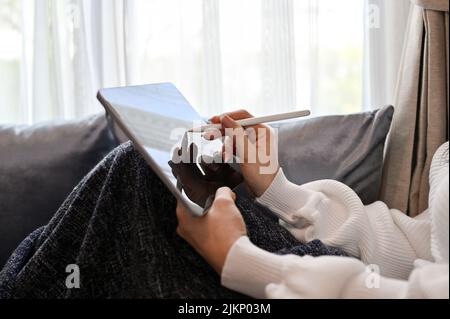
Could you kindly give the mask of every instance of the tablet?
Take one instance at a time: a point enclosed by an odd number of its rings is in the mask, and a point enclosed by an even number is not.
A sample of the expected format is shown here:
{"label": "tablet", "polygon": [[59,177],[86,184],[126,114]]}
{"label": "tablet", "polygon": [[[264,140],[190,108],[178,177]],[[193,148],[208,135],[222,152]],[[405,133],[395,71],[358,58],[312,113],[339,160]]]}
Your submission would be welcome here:
{"label": "tablet", "polygon": [[191,201],[181,189],[177,186],[177,182],[168,163],[172,158],[173,151],[176,147],[180,147],[180,143],[188,130],[206,123],[175,86],[171,83],[161,83],[146,85],[103,89],[98,92],[98,99],[106,110],[128,138],[133,142],[135,147],[142,155],[153,170],[172,193],[193,215],[199,216],[203,214],[203,208]]}

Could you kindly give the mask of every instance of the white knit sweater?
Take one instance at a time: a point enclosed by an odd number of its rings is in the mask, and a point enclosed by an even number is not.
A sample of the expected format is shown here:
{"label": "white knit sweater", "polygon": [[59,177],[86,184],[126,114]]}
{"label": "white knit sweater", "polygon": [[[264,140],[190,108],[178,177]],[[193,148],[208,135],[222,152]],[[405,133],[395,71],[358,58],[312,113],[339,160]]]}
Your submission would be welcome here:
{"label": "white knit sweater", "polygon": [[380,201],[364,207],[356,193],[342,183],[330,180],[319,181],[300,186],[287,181],[281,169],[267,192],[257,200],[278,215],[282,224],[298,239],[303,242],[319,239],[328,245],[341,248],[354,258],[329,256],[317,257],[280,256],[265,251],[252,244],[247,237],[241,237],[232,247],[227,257],[222,274],[222,284],[229,288],[254,297],[265,298],[449,298],[449,184],[448,141],[435,154],[430,173],[429,209],[413,220],[396,209],[390,209]]}

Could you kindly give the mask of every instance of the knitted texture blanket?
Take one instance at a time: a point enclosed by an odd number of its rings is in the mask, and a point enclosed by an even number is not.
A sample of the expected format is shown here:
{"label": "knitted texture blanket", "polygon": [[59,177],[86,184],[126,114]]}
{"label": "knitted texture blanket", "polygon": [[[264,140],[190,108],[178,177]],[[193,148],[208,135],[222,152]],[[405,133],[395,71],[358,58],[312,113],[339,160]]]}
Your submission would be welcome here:
{"label": "knitted texture blanket", "polygon": [[[10,258],[0,273],[0,298],[239,298],[246,297],[221,286],[220,278],[206,262],[182,239],[175,232],[177,225],[175,212],[176,200],[129,142],[112,152],[81,181],[47,225],[37,230],[24,240]],[[273,214],[244,193],[238,192],[237,205],[243,215],[251,241],[262,249],[280,254],[314,255],[345,255],[342,251],[325,245],[317,240],[304,244],[296,240],[285,228],[281,227]],[[79,285],[71,285],[74,274],[79,276]]]}

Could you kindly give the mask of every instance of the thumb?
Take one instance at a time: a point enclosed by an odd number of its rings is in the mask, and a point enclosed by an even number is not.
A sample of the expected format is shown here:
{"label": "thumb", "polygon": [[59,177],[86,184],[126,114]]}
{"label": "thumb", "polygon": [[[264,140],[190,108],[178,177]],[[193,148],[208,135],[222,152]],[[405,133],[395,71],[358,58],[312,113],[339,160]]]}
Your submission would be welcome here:
{"label": "thumb", "polygon": [[215,201],[218,200],[230,200],[234,203],[236,199],[236,195],[230,188],[226,187],[221,187],[223,188],[219,188],[216,192]]}

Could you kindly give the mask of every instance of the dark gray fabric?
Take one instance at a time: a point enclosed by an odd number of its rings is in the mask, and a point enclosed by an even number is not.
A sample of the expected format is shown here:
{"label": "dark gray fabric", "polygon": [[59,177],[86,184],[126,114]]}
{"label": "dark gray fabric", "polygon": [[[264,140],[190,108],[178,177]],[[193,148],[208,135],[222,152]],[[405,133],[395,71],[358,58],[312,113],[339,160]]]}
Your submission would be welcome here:
{"label": "dark gray fabric", "polygon": [[77,121],[60,123],[48,123],[32,126],[0,126],[0,265],[2,265],[24,237],[39,226],[45,225],[77,183],[106,155],[118,144],[110,131],[104,114]]}
{"label": "dark gray fabric", "polygon": [[369,204],[377,200],[380,191],[383,161],[384,144],[391,125],[394,110],[392,106],[387,106],[377,111],[339,116],[333,116],[321,117],[274,125],[279,129],[279,156],[280,164],[289,180],[300,185],[312,181],[324,179],[331,179],[343,182],[355,191],[360,197],[364,204]]}
{"label": "dark gray fabric", "polygon": [[[242,296],[221,286],[219,277],[210,267],[186,242],[176,235],[175,199],[131,145],[127,143],[114,151],[81,181],[46,227],[37,236],[34,232],[18,249],[0,273],[0,298],[234,298]],[[237,204],[241,211],[247,226],[250,240],[265,250],[282,254],[294,253],[302,256],[308,254],[313,256],[328,255],[342,255],[340,250],[327,247],[317,240],[307,244],[301,244],[285,229],[279,225],[277,219],[268,211],[243,194],[238,192]],[[67,289],[65,285],[66,267],[70,264],[78,264],[80,271],[80,289]]]}

